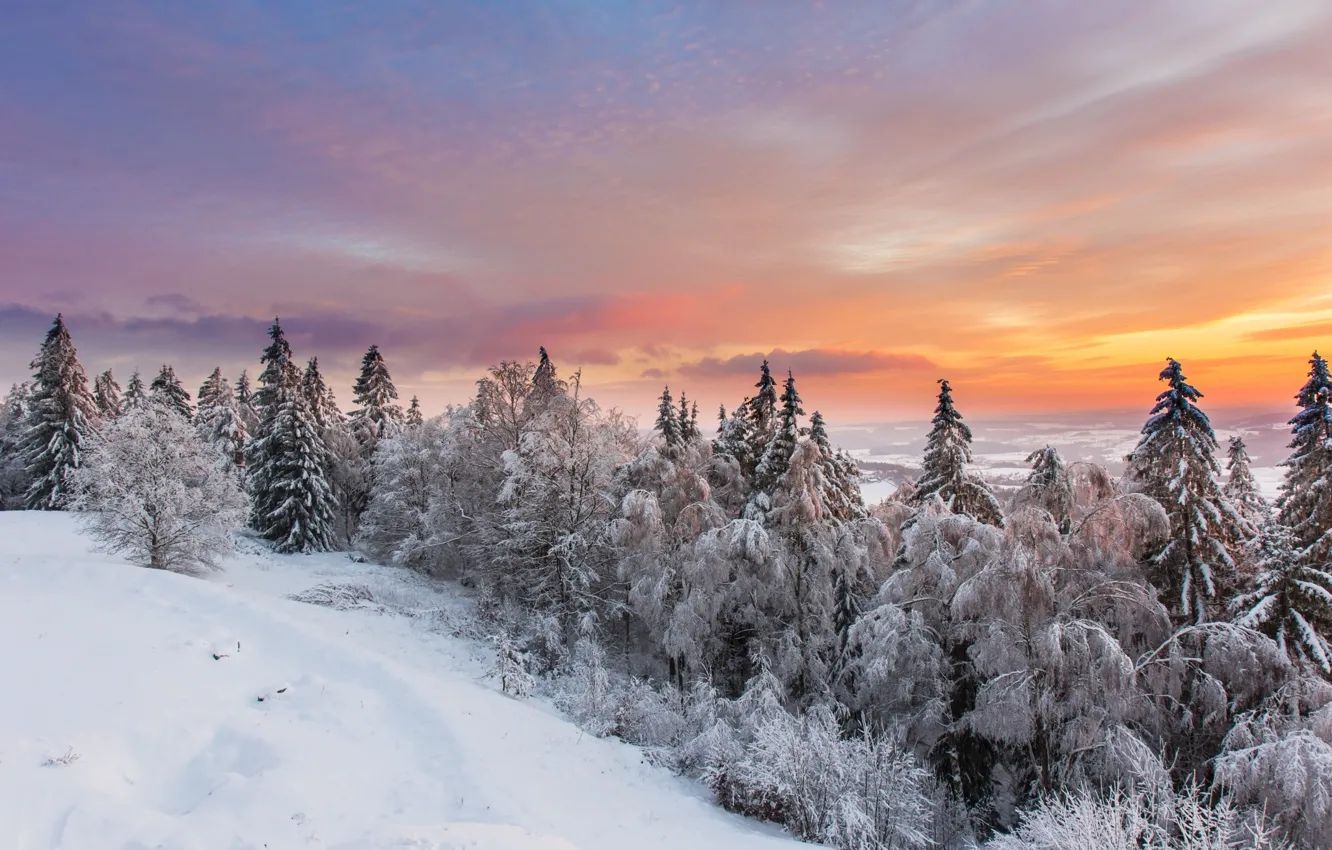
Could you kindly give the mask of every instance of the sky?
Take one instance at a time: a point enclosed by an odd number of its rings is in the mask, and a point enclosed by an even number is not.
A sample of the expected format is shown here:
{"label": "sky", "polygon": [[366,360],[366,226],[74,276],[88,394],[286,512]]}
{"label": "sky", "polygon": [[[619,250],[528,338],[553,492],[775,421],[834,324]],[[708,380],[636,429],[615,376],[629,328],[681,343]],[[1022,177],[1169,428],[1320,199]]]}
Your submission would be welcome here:
{"label": "sky", "polygon": [[941,376],[950,379],[963,411],[998,416],[1149,407],[1164,357],[1177,357],[1214,407],[1288,409],[1311,352],[1332,336],[1332,4],[1323,0],[1131,2],[758,2],[302,0],[214,3],[10,0],[0,4],[0,381],[19,380],[55,313],[63,312],[88,369],[153,372],[167,360],[194,385],[214,366],[255,369],[269,323],[279,315],[299,357],[318,356],[345,407],[362,351],[378,343],[405,397],[417,393],[430,413],[466,399],[481,370],[500,359],[532,359],[544,344],[564,374],[578,368],[594,397],[646,418],[664,383],[713,409],[747,396],[765,355],[780,374],[793,369],[806,403],[837,422],[927,417]]}

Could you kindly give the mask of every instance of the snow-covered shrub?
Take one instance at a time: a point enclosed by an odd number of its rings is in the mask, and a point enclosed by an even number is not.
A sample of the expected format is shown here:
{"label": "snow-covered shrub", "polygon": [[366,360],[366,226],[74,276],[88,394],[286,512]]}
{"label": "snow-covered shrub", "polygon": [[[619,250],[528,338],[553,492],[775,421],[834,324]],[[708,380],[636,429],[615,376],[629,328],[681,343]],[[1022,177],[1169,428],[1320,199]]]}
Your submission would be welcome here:
{"label": "snow-covered shrub", "polygon": [[217,566],[217,559],[232,548],[231,532],[244,522],[245,500],[233,476],[218,468],[214,451],[203,442],[189,421],[163,405],[153,403],[131,410],[105,428],[92,442],[92,447],[72,476],[76,494],[72,508],[87,513],[89,531],[105,552],[124,553],[131,562],[147,567],[187,572]]}
{"label": "snow-covered shrub", "polygon": [[503,692],[523,700],[529,696],[535,683],[533,677],[527,671],[523,655],[508,635],[502,635],[495,638],[496,654],[493,674],[498,681]]}

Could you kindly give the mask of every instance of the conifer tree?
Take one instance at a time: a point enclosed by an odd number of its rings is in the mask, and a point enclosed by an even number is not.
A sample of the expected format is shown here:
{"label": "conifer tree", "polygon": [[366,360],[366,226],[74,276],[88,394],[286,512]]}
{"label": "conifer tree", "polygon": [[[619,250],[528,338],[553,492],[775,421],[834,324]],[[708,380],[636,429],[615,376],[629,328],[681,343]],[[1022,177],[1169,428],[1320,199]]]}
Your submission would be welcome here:
{"label": "conifer tree", "polygon": [[95,378],[93,395],[102,421],[109,421],[121,416],[123,406],[121,388],[115,378],[111,369],[108,369]]}
{"label": "conifer tree", "polygon": [[728,418],[722,417],[718,435],[713,444],[714,454],[728,456],[735,460],[746,482],[752,483],[756,465],[758,459],[753,450],[754,439],[753,434],[754,429],[750,417],[750,404],[748,398]]}
{"label": "conifer tree", "polygon": [[251,443],[247,455],[252,495],[251,524],[261,537],[274,542],[277,552],[293,553],[327,551],[333,548],[336,502],[326,476],[330,464],[325,444],[298,381],[289,380],[274,388],[272,414],[261,426],[261,433]]}
{"label": "conifer tree", "polygon": [[406,413],[405,418],[406,424],[410,427],[418,427],[424,424],[424,418],[418,397],[414,394],[410,401],[409,407]]}
{"label": "conifer tree", "polygon": [[191,405],[191,398],[188,392],[184,388],[171,365],[165,363],[151,385],[151,396],[153,400],[164,405],[169,409],[181,415],[188,421],[192,421],[194,411]]}
{"label": "conifer tree", "polygon": [[[270,343],[261,355],[260,361],[263,366],[259,379],[259,389],[249,396],[248,403],[254,410],[259,423],[256,434],[276,415],[279,394],[283,389],[297,387],[300,379],[300,372],[293,360],[292,351],[280,323],[280,319],[276,318],[269,331]],[[247,379],[242,372],[242,381]]]}
{"label": "conifer tree", "polygon": [[682,442],[681,429],[673,398],[668,386],[665,386],[659,399],[658,416],[653,429],[662,435],[665,445],[668,450],[676,449]]}
{"label": "conifer tree", "polygon": [[1332,575],[1323,567],[1311,567],[1298,556],[1291,530],[1270,518],[1250,545],[1257,572],[1250,590],[1234,599],[1232,605],[1240,625],[1261,631],[1274,639],[1292,659],[1315,663],[1323,672],[1332,674],[1332,650],[1327,637],[1332,636]]}
{"label": "conifer tree", "polygon": [[253,392],[247,370],[243,370],[235,383],[234,396],[241,421],[247,431],[252,432],[256,430],[258,425],[258,416],[254,407]]}
{"label": "conifer tree", "polygon": [[309,359],[302,381],[302,391],[318,426],[323,430],[342,423],[344,417],[337,405],[333,390],[326,383],[319,369],[318,357]]}
{"label": "conifer tree", "polygon": [[1295,549],[1302,562],[1320,568],[1332,559],[1332,488],[1332,383],[1327,362],[1316,352],[1311,356],[1309,377],[1295,398],[1301,409],[1290,422],[1293,434],[1288,458],[1284,461],[1285,471],[1279,502],[1278,518],[1293,534]]}
{"label": "conifer tree", "polygon": [[242,417],[232,386],[226,381],[218,366],[200,388],[195,423],[201,438],[217,453],[221,467],[243,473],[245,465],[244,449],[248,436],[248,428]]}
{"label": "conifer tree", "polygon": [[999,527],[1003,526],[1002,510],[989,485],[967,468],[973,459],[971,448],[972,433],[953,403],[951,387],[947,380],[939,379],[940,388],[932,429],[927,439],[921,476],[912,500],[917,504],[924,504],[937,495],[954,512],[968,515],[982,522]]}
{"label": "conifer tree", "polygon": [[24,498],[30,482],[25,469],[26,463],[22,449],[23,438],[27,428],[31,395],[31,385],[26,381],[12,385],[0,408],[0,510],[21,509],[24,505]]}
{"label": "conifer tree", "polygon": [[131,409],[141,407],[146,403],[148,396],[140,372],[136,369],[132,374],[126,387],[122,400],[122,413]]}
{"label": "conifer tree", "polygon": [[562,392],[564,388],[558,378],[556,369],[550,358],[546,349],[542,345],[539,349],[539,361],[532,378],[533,396],[538,400],[549,399]]}
{"label": "conifer tree", "polygon": [[1218,445],[1207,415],[1196,405],[1202,394],[1187,382],[1179,362],[1169,358],[1159,377],[1169,385],[1158,397],[1137,446],[1128,457],[1128,478],[1165,508],[1171,523],[1170,538],[1152,560],[1154,581],[1167,607],[1180,622],[1203,622],[1212,618],[1218,602],[1223,606],[1234,587],[1235,562],[1229,549],[1243,544],[1251,531],[1218,486],[1219,466],[1214,456]]}
{"label": "conifer tree", "polygon": [[72,494],[70,474],[81,465],[81,457],[98,417],[97,407],[89,389],[87,378],[62,316],[58,314],[31,366],[34,371],[26,428],[20,448],[31,483],[25,495],[25,505],[30,510],[60,510]]}
{"label": "conifer tree", "polygon": [[687,439],[694,440],[700,439],[702,435],[701,431],[698,425],[698,405],[696,401],[691,403],[688,422]]}
{"label": "conifer tree", "polygon": [[762,362],[760,378],[755,385],[758,391],[752,398],[746,401],[749,408],[749,418],[756,436],[761,442],[757,447],[756,456],[760,456],[770,439],[777,410],[778,398],[775,381],[771,374],[769,363],[766,359]]}
{"label": "conifer tree", "polygon": [[690,443],[697,435],[695,432],[694,423],[691,419],[690,406],[683,391],[682,390],[678,412],[678,420],[680,437],[683,443]]}
{"label": "conifer tree", "polygon": [[354,401],[358,408],[352,415],[353,430],[368,453],[373,451],[374,445],[397,425],[401,423],[403,418],[401,409],[395,402],[399,396],[385,362],[376,345],[372,345],[363,358],[361,374],[354,387]]}
{"label": "conifer tree", "polygon": [[1223,490],[1242,517],[1256,529],[1267,515],[1269,510],[1268,504],[1259,491],[1257,483],[1251,471],[1251,460],[1242,436],[1237,435],[1230,438],[1228,448],[1227,481]]}
{"label": "conifer tree", "polygon": [[1072,484],[1063,458],[1055,447],[1047,445],[1027,455],[1026,461],[1032,468],[1019,495],[1020,500],[1033,502],[1048,511],[1064,534],[1070,529],[1073,494]]}
{"label": "conifer tree", "polygon": [[822,502],[830,516],[837,520],[844,522],[863,518],[868,515],[864,505],[859,482],[859,469],[852,458],[843,452],[834,450],[829,439],[824,418],[818,410],[811,415],[809,437],[818,446],[821,457]]}
{"label": "conifer tree", "polygon": [[797,391],[793,376],[789,371],[780,400],[782,405],[776,419],[772,437],[765,448],[756,468],[755,479],[755,489],[770,493],[787,470],[799,436],[798,416],[804,415],[800,397]]}

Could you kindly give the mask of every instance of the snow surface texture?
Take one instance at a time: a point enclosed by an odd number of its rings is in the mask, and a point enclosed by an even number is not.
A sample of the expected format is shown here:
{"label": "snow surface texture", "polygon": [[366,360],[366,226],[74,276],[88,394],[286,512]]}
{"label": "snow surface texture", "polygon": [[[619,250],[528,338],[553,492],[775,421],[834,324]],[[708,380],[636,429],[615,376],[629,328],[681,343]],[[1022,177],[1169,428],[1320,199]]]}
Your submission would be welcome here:
{"label": "snow surface texture", "polygon": [[[645,763],[637,748],[587,736],[540,702],[515,702],[487,679],[488,649],[448,633],[458,620],[459,600],[405,571],[354,563],[346,555],[276,556],[245,540],[224,571],[205,580],[136,567],[93,552],[74,515],[6,512],[0,520],[0,848],[94,850],[98,848],[338,848],[342,850],[650,850],[654,848],[792,848],[802,846],[769,827],[727,814],[711,802],[701,787]],[[318,605],[288,599],[322,585]],[[375,602],[365,602],[360,588],[340,596],[326,588],[350,585],[369,590]]]}

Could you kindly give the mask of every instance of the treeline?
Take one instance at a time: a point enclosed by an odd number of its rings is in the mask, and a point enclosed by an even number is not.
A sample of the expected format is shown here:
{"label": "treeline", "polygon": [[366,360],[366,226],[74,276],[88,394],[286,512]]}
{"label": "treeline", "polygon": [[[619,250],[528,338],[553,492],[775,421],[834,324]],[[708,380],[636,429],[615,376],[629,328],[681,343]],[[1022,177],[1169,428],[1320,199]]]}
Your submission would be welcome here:
{"label": "treeline", "polygon": [[109,372],[89,386],[59,318],[35,362],[33,384],[11,391],[2,433],[5,503],[60,508],[85,449],[127,411],[146,405],[192,421],[217,462],[247,488],[251,526],[283,552],[356,546],[378,560],[457,580],[476,590],[478,619],[495,638],[501,687],[520,696],[540,686],[587,729],[644,745],[658,760],[707,783],[728,808],[782,823],[800,837],[841,847],[1221,847],[1332,846],[1332,583],[1327,556],[1332,543],[1332,379],[1317,353],[1298,401],[1282,496],[1271,506],[1257,492],[1242,439],[1231,440],[1223,473],[1216,436],[1178,362],[1168,360],[1162,391],[1120,479],[1091,463],[1067,463],[1049,446],[1033,451],[1026,485],[1002,501],[972,468],[971,434],[943,380],[919,478],[879,505],[864,505],[853,460],[833,447],[819,412],[807,415],[793,375],[779,382],[763,363],[752,395],[720,415],[714,438],[703,434],[696,406],[664,389],[651,437],[584,395],[578,374],[563,379],[543,349],[538,363],[501,362],[479,380],[472,401],[430,421],[402,408],[377,348],[366,354],[351,416],[341,415],[313,360],[301,370],[275,321],[255,392],[211,376],[195,410],[168,368],[147,388],[133,379],[122,396]]}

